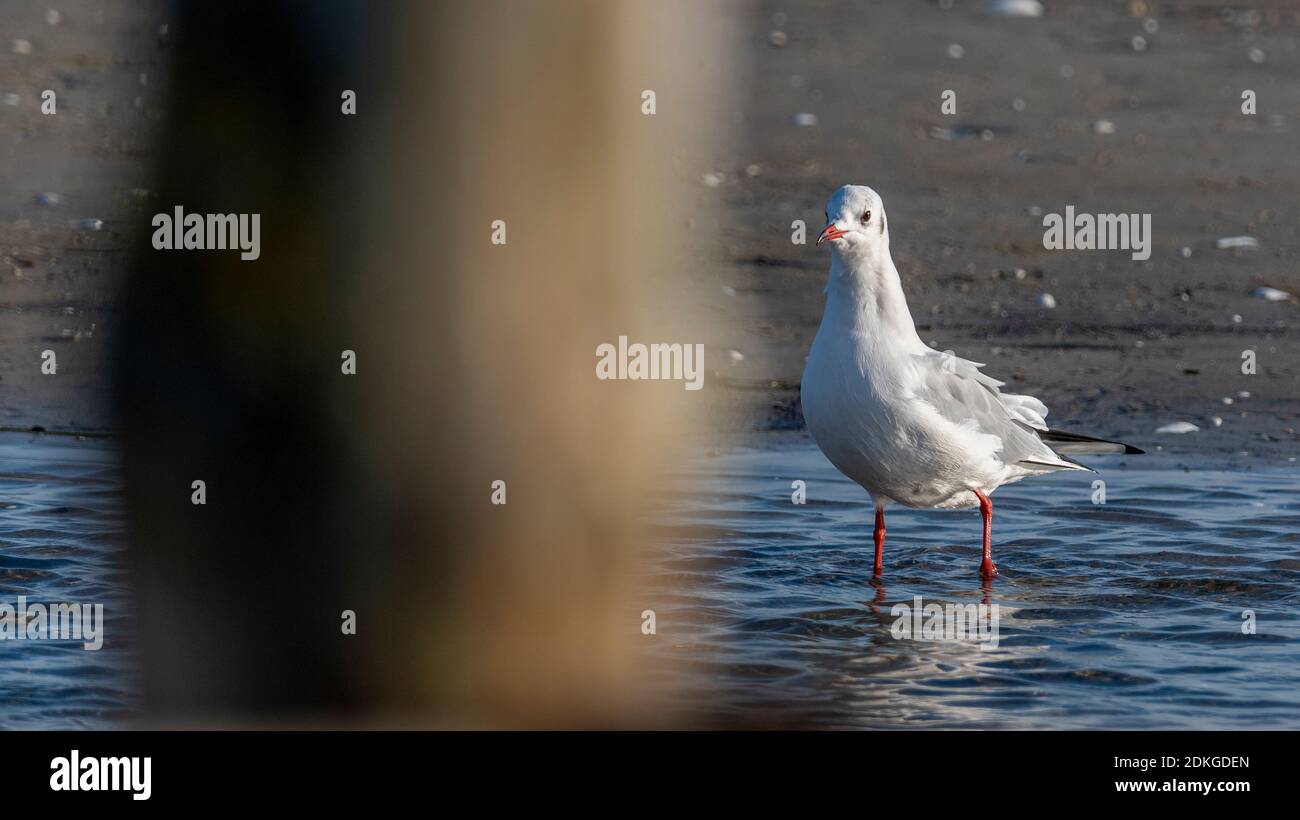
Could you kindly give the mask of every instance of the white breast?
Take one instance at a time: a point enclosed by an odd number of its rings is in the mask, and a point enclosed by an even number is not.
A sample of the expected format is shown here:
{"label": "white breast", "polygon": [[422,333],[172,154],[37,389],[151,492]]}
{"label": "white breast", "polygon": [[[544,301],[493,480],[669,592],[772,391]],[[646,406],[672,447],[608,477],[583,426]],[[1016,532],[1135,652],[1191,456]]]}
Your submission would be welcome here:
{"label": "white breast", "polygon": [[813,344],[802,381],[802,407],[811,434],[830,462],[879,501],[891,500],[913,507],[966,507],[978,502],[969,489],[973,484],[988,492],[1008,478],[1008,470],[995,455],[1001,441],[943,418],[928,405],[914,400],[912,380],[916,377],[906,358],[867,335],[823,323]]}

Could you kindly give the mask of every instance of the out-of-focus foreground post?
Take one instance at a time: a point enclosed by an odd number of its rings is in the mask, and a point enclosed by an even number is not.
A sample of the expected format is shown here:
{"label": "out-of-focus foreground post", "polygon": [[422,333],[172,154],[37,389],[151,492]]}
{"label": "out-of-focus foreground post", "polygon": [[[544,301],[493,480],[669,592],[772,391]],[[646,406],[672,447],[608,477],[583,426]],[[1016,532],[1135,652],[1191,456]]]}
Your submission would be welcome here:
{"label": "out-of-focus foreground post", "polygon": [[[728,61],[714,29],[688,21],[687,3],[496,2],[382,4],[183,4],[176,23],[172,118],[160,167],[161,207],[204,213],[260,212],[262,257],[253,263],[223,251],[143,251],[131,282],[119,360],[119,423],[125,434],[146,708],[154,721],[310,721],[487,726],[652,725],[662,722],[640,687],[641,610],[630,560],[645,492],[675,437],[688,430],[693,394],[676,382],[598,382],[595,347],[623,335],[646,341],[695,342],[698,321],[674,284],[693,265],[687,224],[712,221],[688,191],[692,167],[725,119],[713,110]],[[357,91],[357,114],[339,110],[345,88]],[[357,635],[341,634],[342,611],[356,612]],[[344,350],[356,351],[357,375],[340,372]],[[190,503],[194,480],[206,482],[206,505]],[[506,505],[490,502],[496,480],[506,482]],[[493,221],[505,222],[505,245],[492,243]],[[642,112],[644,90],[655,92],[656,113]]]}

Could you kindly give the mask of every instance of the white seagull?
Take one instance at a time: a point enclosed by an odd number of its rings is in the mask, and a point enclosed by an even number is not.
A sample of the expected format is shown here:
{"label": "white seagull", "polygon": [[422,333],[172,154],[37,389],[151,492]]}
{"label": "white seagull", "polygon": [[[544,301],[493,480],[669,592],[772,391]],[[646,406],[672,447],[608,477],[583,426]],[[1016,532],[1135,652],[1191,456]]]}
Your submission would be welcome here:
{"label": "white seagull", "polygon": [[869,492],[875,507],[875,575],[883,573],[884,508],[891,500],[913,508],[965,508],[979,504],[983,518],[983,577],[998,575],[991,554],[991,493],[1001,485],[1060,470],[1089,470],[1068,454],[1142,453],[1130,445],[1049,429],[1045,423],[1047,407],[1035,397],[1000,393],[1002,383],[980,372],[982,365],[929,347],[918,337],[889,248],[889,232],[881,197],[868,186],[846,185],[835,192],[827,205],[827,223],[816,244],[830,242],[832,254],[825,311],[806,364],[801,387],[803,413],[812,436],[831,463]]}

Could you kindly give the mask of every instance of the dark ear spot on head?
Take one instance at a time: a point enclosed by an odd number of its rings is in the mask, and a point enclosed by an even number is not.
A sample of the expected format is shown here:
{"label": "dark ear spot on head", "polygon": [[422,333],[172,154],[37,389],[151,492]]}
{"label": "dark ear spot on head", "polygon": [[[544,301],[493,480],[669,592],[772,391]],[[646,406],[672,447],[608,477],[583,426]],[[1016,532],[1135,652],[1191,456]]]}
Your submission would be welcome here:
{"label": "dark ear spot on head", "polygon": [[883,210],[880,215],[880,221],[881,227],[880,232],[883,236],[886,231],[886,218]]}

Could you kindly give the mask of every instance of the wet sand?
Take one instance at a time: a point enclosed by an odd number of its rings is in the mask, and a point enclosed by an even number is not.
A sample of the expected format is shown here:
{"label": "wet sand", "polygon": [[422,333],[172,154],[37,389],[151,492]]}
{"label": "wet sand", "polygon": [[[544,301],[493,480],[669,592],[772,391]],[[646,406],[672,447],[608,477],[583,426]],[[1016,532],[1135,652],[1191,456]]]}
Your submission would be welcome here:
{"label": "wet sand", "polygon": [[[1096,5],[1051,1],[1041,19],[986,15],[983,4],[807,2],[708,7],[742,45],[743,65],[699,66],[699,71],[740,71],[735,108],[713,112],[737,137],[719,156],[682,155],[679,171],[699,179],[699,196],[722,205],[724,220],[686,229],[713,244],[693,271],[694,287],[679,297],[704,304],[710,322],[699,330],[714,371],[705,391],[721,431],[747,433],[802,429],[797,383],[821,310],[828,251],[790,242],[790,221],[801,218],[815,235],[828,194],[845,182],[870,184],[886,198],[895,260],[922,336],[935,346],[987,364],[986,372],[1048,402],[1053,425],[1121,438],[1180,458],[1283,462],[1295,457],[1300,349],[1292,326],[1300,305],[1251,297],[1261,285],[1300,293],[1300,217],[1294,208],[1300,165],[1294,158],[1298,13],[1282,2],[1255,3],[1256,14],[1225,15],[1219,3]],[[156,209],[147,173],[160,111],[165,12],[153,4],[62,3],[58,25],[47,23],[48,4],[18,1],[6,6],[9,36],[31,44],[26,54],[0,42],[0,95],[0,149],[0,425],[88,431],[108,428],[106,360],[132,225]],[[1151,213],[1154,235],[1151,259],[1134,262],[1126,251],[1047,251],[1040,216],[1069,206],[1090,213]],[[1258,238],[1258,250],[1218,250],[1215,239],[1246,234]],[[40,114],[39,93],[48,86],[60,95],[57,118]],[[1154,434],[1157,426],[1189,420],[1202,431],[1182,436]],[[41,375],[39,354],[48,348],[60,356],[57,377]],[[1247,87],[1258,94],[1258,114],[1242,115],[1240,94]],[[955,91],[957,115],[940,113],[940,94]],[[1257,352],[1257,374],[1240,373],[1244,350]],[[102,219],[101,230],[78,229],[81,219]]]}
{"label": "wet sand", "polygon": [[[155,3],[30,2],[10,0],[4,4],[5,36],[0,44],[0,319],[0,426],[84,432],[110,428],[108,358],[129,242],[136,240],[153,207],[149,163],[155,147],[151,138],[161,115],[161,68],[166,39],[158,33],[165,16]],[[42,91],[55,91],[55,114],[42,114]],[[42,351],[55,352],[56,373],[42,373]],[[54,6],[58,18],[46,17]]]}
{"label": "wet sand", "polygon": [[[1251,297],[1261,285],[1300,293],[1300,214],[1294,209],[1300,166],[1295,157],[1299,20],[1289,3],[1255,3],[1259,18],[1224,16],[1220,3],[1130,4],[1051,2],[1038,20],[985,15],[982,3],[898,3],[769,3],[736,16],[737,37],[745,39],[753,92],[730,112],[742,137],[735,150],[693,170],[723,176],[699,187],[727,209],[725,223],[693,228],[715,233],[717,264],[701,266],[698,293],[718,320],[705,333],[718,370],[711,390],[724,428],[745,431],[802,428],[797,383],[820,316],[829,251],[790,243],[790,221],[802,218],[815,238],[826,199],[841,183],[869,184],[882,194],[888,210],[893,255],[923,340],[987,365],[985,372],[1047,402],[1054,426],[1120,438],[1188,463],[1290,463],[1295,458],[1300,350],[1293,327],[1300,305]],[[1154,235],[1150,260],[1134,262],[1127,251],[1050,251],[1043,249],[1042,213],[1063,212],[1067,204],[1087,213],[1150,213]],[[1217,250],[1216,238],[1246,234],[1258,238],[1258,250]],[[1187,435],[1155,435],[1157,426],[1188,420],[1202,429]],[[1257,92],[1258,115],[1241,114],[1241,90]],[[941,93],[956,91],[956,116],[940,114]],[[1242,351],[1257,351],[1257,374],[1241,374]],[[798,114],[813,114],[816,125],[797,125]],[[1102,120],[1113,123],[1113,133],[1098,133]],[[1038,304],[1049,292],[1057,307]]]}

